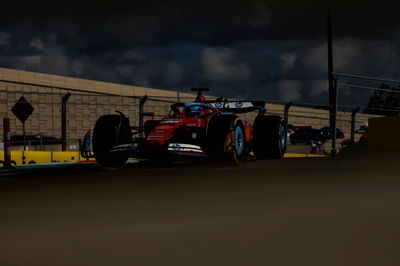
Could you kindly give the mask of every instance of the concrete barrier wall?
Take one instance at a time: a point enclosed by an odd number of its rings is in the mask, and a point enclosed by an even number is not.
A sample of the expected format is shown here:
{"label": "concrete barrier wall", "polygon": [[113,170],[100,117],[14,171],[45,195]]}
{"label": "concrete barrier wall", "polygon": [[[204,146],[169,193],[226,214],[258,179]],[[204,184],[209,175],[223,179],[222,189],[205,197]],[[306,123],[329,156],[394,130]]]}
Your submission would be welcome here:
{"label": "concrete barrier wall", "polygon": [[121,84],[97,81],[69,77],[63,76],[46,74],[5,68],[0,68],[0,80],[34,84],[51,87],[65,88],[71,90],[81,90],[86,91],[108,93],[129,96],[141,96],[147,94],[157,96],[177,96],[177,91],[168,91],[157,89],[134,86]]}
{"label": "concrete barrier wall", "polygon": [[370,155],[400,155],[400,140],[399,136],[400,128],[400,116],[395,116],[391,117],[369,118],[368,139],[368,151]]}

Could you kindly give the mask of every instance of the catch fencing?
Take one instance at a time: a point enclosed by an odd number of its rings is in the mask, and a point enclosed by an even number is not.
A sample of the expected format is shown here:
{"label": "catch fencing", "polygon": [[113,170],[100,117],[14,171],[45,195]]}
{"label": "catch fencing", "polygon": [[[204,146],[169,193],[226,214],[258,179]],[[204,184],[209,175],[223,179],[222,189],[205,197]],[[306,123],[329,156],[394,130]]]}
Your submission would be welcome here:
{"label": "catch fencing", "polygon": [[[332,73],[337,97],[337,123],[338,127],[342,125],[346,130],[351,132],[352,134],[363,133],[363,130],[358,130],[368,124],[368,119],[372,117],[394,116],[400,114],[400,81],[391,79],[385,79],[373,77],[341,73]],[[351,123],[345,121],[356,121]]]}
{"label": "catch fencing", "polygon": [[[25,147],[26,150],[61,150],[65,145],[65,150],[79,150],[79,140],[83,138],[85,134],[88,130],[92,130],[97,118],[105,114],[114,114],[117,110],[128,114],[133,125],[139,124],[139,117],[140,101],[144,96],[129,96],[98,93],[61,89],[46,86],[30,85],[22,85],[17,83],[7,82],[0,82],[0,117],[9,117],[11,122],[13,150],[21,150]],[[34,111],[25,122],[26,132],[24,142],[23,131],[23,125],[11,111],[12,107],[17,103],[22,95],[34,107]],[[175,99],[154,99],[149,96],[144,111],[155,112],[155,117],[161,117],[168,113],[168,108]],[[66,136],[64,146],[62,136],[63,120],[63,116],[65,117]],[[67,94],[71,95],[65,103],[65,111],[63,115],[63,100]]]}
{"label": "catch fencing", "polygon": [[[129,96],[106,93],[99,93],[31,84],[21,84],[17,82],[4,82],[0,83],[0,117],[9,117],[11,122],[13,150],[22,150],[24,146],[22,124],[10,110],[22,95],[35,109],[26,122],[25,150],[67,150],[74,151],[79,150],[79,142],[88,130],[92,130],[98,117],[105,114],[113,114],[117,110],[126,113],[130,118],[131,125],[141,125],[145,119],[161,119],[169,114],[171,103],[193,101],[195,95],[180,97],[178,92],[176,97],[172,96],[152,95]],[[289,129],[297,127],[310,127],[314,129],[320,129],[324,127],[329,127],[329,112],[330,106],[316,105],[304,103],[267,102],[266,106],[269,114],[279,115],[286,118]],[[372,115],[359,112],[354,120],[351,108],[338,110],[337,124],[344,134],[343,141],[352,137],[356,140],[360,137],[354,132]],[[303,153],[308,153],[310,149],[309,143],[297,143],[291,146],[291,140],[289,135],[288,140],[288,152]],[[251,121],[256,117],[257,111],[241,114],[242,118]],[[328,140],[324,145],[326,150],[330,151]],[[63,116],[65,121],[65,131],[63,135]],[[151,113],[152,116],[140,116],[144,113]]]}

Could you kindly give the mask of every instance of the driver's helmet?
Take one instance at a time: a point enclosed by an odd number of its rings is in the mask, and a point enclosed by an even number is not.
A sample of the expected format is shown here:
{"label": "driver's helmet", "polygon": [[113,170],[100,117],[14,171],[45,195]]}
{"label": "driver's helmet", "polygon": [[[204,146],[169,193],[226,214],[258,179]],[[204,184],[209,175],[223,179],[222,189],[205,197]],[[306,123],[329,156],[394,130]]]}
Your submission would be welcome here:
{"label": "driver's helmet", "polygon": [[200,106],[193,106],[189,108],[189,112],[187,114],[188,116],[193,117],[200,117],[203,111],[203,108]]}

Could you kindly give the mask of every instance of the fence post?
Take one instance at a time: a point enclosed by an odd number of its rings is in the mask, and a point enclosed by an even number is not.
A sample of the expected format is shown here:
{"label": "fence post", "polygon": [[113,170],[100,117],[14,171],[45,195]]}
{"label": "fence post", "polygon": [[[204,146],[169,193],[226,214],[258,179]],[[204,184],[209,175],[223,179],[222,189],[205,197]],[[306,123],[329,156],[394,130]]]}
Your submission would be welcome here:
{"label": "fence post", "polygon": [[10,128],[10,119],[8,118],[3,118],[3,122],[4,140],[4,157],[3,168],[1,169],[14,169],[14,168],[11,163],[11,147]]}
{"label": "fence post", "polygon": [[329,92],[329,102],[330,108],[329,112],[330,120],[330,126],[332,139],[332,143],[331,156],[334,157],[337,153],[336,149],[337,117],[338,94],[337,85],[337,80],[333,73],[333,38],[332,21],[332,17],[329,9],[327,19],[327,29],[328,63],[328,70]]}
{"label": "fence post", "polygon": [[330,130],[331,128],[332,141],[332,145],[331,156],[334,157],[336,156],[337,152],[336,148],[337,130],[337,120],[338,102],[338,98],[337,79],[332,75],[334,92],[333,93],[334,98],[332,103],[333,103],[331,115],[330,119],[331,119],[330,123],[331,125]]}
{"label": "fence post", "polygon": [[360,107],[355,108],[352,112],[351,119],[351,143],[354,143],[355,141],[355,130],[356,116],[359,111],[360,111]]}
{"label": "fence post", "polygon": [[[287,136],[288,124],[289,114],[289,110],[293,104],[293,102],[291,101],[285,105],[284,112],[284,125],[286,136],[285,135],[286,141],[287,144]],[[287,148],[287,145],[286,146]]]}
{"label": "fence post", "polygon": [[61,124],[62,130],[62,151],[66,151],[67,141],[67,103],[71,95],[71,93],[66,93],[62,98],[62,110],[61,114],[62,118],[62,126]]}
{"label": "fence post", "polygon": [[[149,96],[146,95],[140,99],[139,104],[139,126],[142,127],[143,127],[144,123],[143,115],[144,109],[144,105]],[[144,130],[140,129],[139,134],[139,138],[143,138],[143,131]]]}

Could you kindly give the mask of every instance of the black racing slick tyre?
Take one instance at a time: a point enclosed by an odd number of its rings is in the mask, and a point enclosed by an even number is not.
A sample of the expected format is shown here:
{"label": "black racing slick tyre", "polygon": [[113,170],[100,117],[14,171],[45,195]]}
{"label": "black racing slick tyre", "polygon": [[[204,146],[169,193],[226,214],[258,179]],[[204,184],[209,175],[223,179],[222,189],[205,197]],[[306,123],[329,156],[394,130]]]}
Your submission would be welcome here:
{"label": "black racing slick tyre", "polygon": [[131,139],[129,126],[129,122],[124,119],[119,115],[104,115],[99,118],[96,123],[93,132],[92,144],[93,146],[93,151],[96,161],[102,166],[108,166],[119,167],[123,166],[126,162],[128,158],[128,154],[112,154],[109,152],[111,148],[117,145],[128,143]]}
{"label": "black racing slick tyre", "polygon": [[233,162],[237,163],[237,164],[241,163],[245,160],[247,151],[247,147],[245,134],[245,130],[243,124],[243,122],[238,118],[234,121],[233,126],[233,130],[232,134],[233,138],[232,152],[232,156]]}
{"label": "black racing slick tyre", "polygon": [[[207,140],[208,154],[218,160],[225,161],[229,160],[238,163],[242,162],[245,159],[247,151],[247,146],[245,140],[245,132],[243,124],[241,120],[237,116],[231,115],[220,115],[211,118],[208,125],[207,130]],[[230,142],[226,143],[227,136],[232,133],[232,138]],[[225,151],[228,149],[233,152],[228,153]]]}
{"label": "black racing slick tyre", "polygon": [[253,126],[253,138],[252,143],[254,155],[255,155],[257,159],[278,159],[283,158],[284,153],[286,148],[286,134],[284,125],[280,116],[268,116],[260,115],[256,117]]}
{"label": "black racing slick tyre", "polygon": [[235,117],[230,115],[218,115],[211,118],[210,119],[207,126],[207,133],[206,131],[207,138],[207,142],[208,154],[215,157],[220,158],[224,156],[224,143],[227,135],[231,129],[232,122]]}

